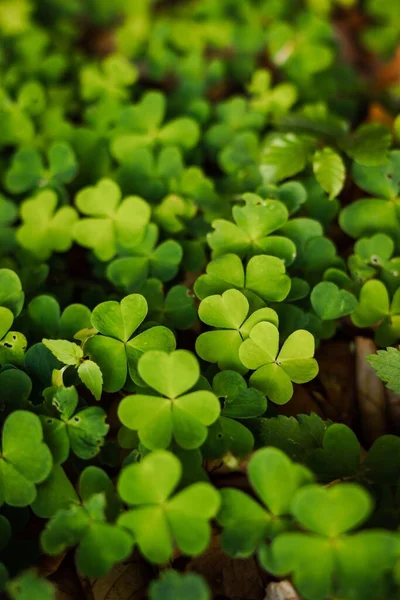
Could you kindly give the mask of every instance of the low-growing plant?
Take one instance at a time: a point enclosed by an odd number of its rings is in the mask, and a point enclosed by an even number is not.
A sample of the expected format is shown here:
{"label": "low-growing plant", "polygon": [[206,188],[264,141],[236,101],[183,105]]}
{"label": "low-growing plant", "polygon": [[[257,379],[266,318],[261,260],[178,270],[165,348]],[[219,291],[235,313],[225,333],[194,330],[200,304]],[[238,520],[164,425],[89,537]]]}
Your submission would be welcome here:
{"label": "low-growing plant", "polygon": [[283,579],[289,579],[301,600],[382,600],[398,598],[400,587],[400,446],[397,396],[400,392],[400,147],[399,85],[394,76],[400,17],[396,2],[344,0],[204,0],[188,1],[2,0],[0,12],[0,594],[11,600],[56,600],[65,577],[77,582],[76,598],[118,595],[118,583],[129,573],[129,597],[157,600],[270,599]]}

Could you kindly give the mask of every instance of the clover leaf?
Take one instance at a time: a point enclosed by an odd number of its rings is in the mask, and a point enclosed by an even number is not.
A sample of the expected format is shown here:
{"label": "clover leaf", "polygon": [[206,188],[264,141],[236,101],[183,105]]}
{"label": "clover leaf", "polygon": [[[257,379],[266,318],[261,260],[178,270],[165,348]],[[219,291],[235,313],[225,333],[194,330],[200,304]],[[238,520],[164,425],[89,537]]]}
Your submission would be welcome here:
{"label": "clover leaf", "polygon": [[71,147],[66,142],[56,142],[50,146],[47,155],[48,169],[46,169],[43,163],[41,155],[36,149],[30,148],[21,148],[14,154],[11,165],[6,174],[5,181],[5,186],[7,190],[14,194],[19,194],[47,186],[58,188],[63,185],[69,183],[75,176],[77,172],[77,164],[75,155]]}
{"label": "clover leaf", "polygon": [[[307,486],[297,491],[293,499],[292,512],[299,523],[312,533],[284,533],[274,540],[270,549],[265,544],[260,553],[260,560],[264,567],[279,575],[293,574],[293,581],[300,593],[311,600],[319,600],[344,590],[353,590],[356,597],[375,598],[382,585],[382,579],[386,570],[390,569],[395,559],[396,549],[389,533],[371,530],[353,535],[344,535],[367,519],[373,507],[371,498],[365,490],[356,484],[342,483],[327,489],[316,485]],[[364,547],[362,566],[358,569],[348,569],[348,558],[355,549]],[[377,569],[371,574],[367,566],[377,564]]]}
{"label": "clover leaf", "polygon": [[215,376],[213,380],[213,391],[219,398],[222,405],[221,415],[215,423],[210,426],[207,438],[201,449],[204,458],[211,459],[221,458],[225,455],[232,455],[236,457],[246,457],[254,447],[254,438],[251,432],[241,420],[251,419],[259,416],[265,412],[267,404],[265,396],[259,391],[253,388],[248,388],[246,382],[242,376],[235,371],[223,371]]}
{"label": "clover leaf", "polygon": [[313,308],[319,317],[324,320],[334,320],[345,316],[356,310],[358,304],[356,298],[351,294],[345,290],[340,290],[335,284],[328,282],[322,282],[315,286],[311,294],[311,303]]}
{"label": "clover leaf", "polygon": [[350,428],[343,424],[338,423],[330,424],[329,423],[320,442],[321,447],[312,449],[308,453],[306,460],[306,465],[315,473],[319,480],[329,482],[336,479],[356,476],[359,470],[360,456],[360,444],[355,434]]}
{"label": "clover leaf", "polygon": [[264,120],[262,114],[249,108],[248,102],[245,98],[237,96],[219,104],[216,110],[217,123],[211,126],[207,132],[205,138],[207,144],[213,149],[221,149],[229,144],[233,139],[236,133],[240,131],[258,130],[262,127]]}
{"label": "clover leaf", "polygon": [[154,224],[150,224],[147,228],[144,238],[140,244],[133,248],[126,251],[126,255],[113,260],[107,267],[107,277],[116,287],[122,289],[127,293],[131,293],[135,291],[139,291],[148,277],[154,277],[164,282],[169,281],[175,277],[179,269],[183,254],[182,248],[178,242],[174,240],[166,240],[157,246],[158,234],[159,236],[158,227]]}
{"label": "clover leaf", "polygon": [[361,189],[373,195],[381,198],[394,199],[399,195],[400,189],[400,181],[398,175],[398,169],[400,162],[400,153],[397,149],[388,153],[387,159],[380,166],[364,166],[356,162],[353,163],[352,172],[354,180]]}
{"label": "clover leaf", "polygon": [[53,252],[65,252],[71,248],[73,241],[72,228],[78,220],[78,215],[74,208],[67,206],[57,208],[58,200],[56,193],[50,189],[41,192],[34,197],[24,201],[21,206],[21,214],[22,224],[17,230],[17,240],[20,245],[38,259],[43,260],[49,259]]}
{"label": "clover leaf", "polygon": [[161,324],[180,330],[190,329],[197,322],[197,312],[193,294],[185,285],[178,285],[171,287],[165,295],[164,294],[162,282],[156,279],[148,279],[141,291],[148,303],[149,307],[149,319],[154,320]]}
{"label": "clover leaf", "polygon": [[393,239],[385,234],[378,233],[368,238],[362,238],[357,241],[354,247],[354,254],[349,258],[348,263],[349,269],[353,279],[363,283],[367,280],[376,276],[380,277],[390,290],[394,293],[399,286],[400,280],[400,257],[391,257],[394,253],[394,244]]}
{"label": "clover leaf", "polygon": [[200,133],[197,123],[189,117],[181,117],[174,119],[163,125],[166,108],[166,98],[161,92],[150,91],[145,94],[137,104],[127,108],[122,114],[114,132],[111,147],[112,153],[118,160],[122,160],[138,147],[158,145],[167,146],[177,146],[185,150],[193,148],[197,143]]}
{"label": "clover leaf", "polygon": [[214,392],[223,402],[221,413],[222,416],[237,419],[248,419],[260,416],[266,411],[267,405],[267,401],[264,395],[258,390],[247,386],[245,379],[237,372],[228,370],[217,374],[213,379],[212,385]]}
{"label": "clover leaf", "polygon": [[284,404],[289,401],[293,394],[293,383],[305,383],[314,378],[318,372],[318,364],[313,357],[315,344],[313,335],[307,331],[303,330],[296,331],[289,336],[279,353],[279,331],[274,324],[266,322],[256,324],[250,332],[249,336],[241,345],[239,349],[239,357],[245,367],[254,371],[250,378],[250,384],[265,393],[270,400],[277,404]]}
{"label": "clover leaf", "polygon": [[[396,201],[388,201],[387,199],[375,198],[366,198],[355,201],[344,208],[341,212],[339,218],[339,223],[344,232],[354,238],[372,235],[376,233],[383,233],[397,239],[399,222]],[[369,218],[371,214],[374,214],[374,219]]]}
{"label": "clover leaf", "polygon": [[31,570],[23,572],[9,582],[6,589],[9,596],[12,600],[56,600],[56,589],[48,580],[43,577],[39,577],[35,571]]}
{"label": "clover leaf", "polygon": [[50,555],[58,555],[68,548],[78,545],[76,560],[79,571],[86,577],[99,577],[105,574],[116,564],[127,558],[130,554],[134,543],[131,535],[117,525],[106,521],[105,512],[107,504],[104,491],[90,495],[81,506],[73,504],[70,508],[58,511],[54,517],[48,522],[41,536],[41,543],[44,551]]}
{"label": "clover leaf", "polygon": [[27,315],[29,319],[29,325],[30,335],[40,340],[44,337],[55,337],[66,338],[70,340],[74,339],[75,334],[82,330],[90,327],[91,323],[90,319],[91,313],[90,309],[86,305],[75,303],[67,306],[62,312],[58,302],[53,296],[42,294],[33,298],[28,305]]}
{"label": "clover leaf", "polygon": [[161,350],[172,351],[175,347],[175,339],[173,333],[164,326],[157,326],[146,329],[134,336],[134,334],[146,317],[148,308],[145,298],[138,294],[131,294],[122,299],[120,303],[113,301],[104,302],[96,306],[92,313],[91,320],[92,326],[99,332],[86,340],[83,347],[84,354],[99,365],[103,378],[103,389],[108,392],[118,391],[124,386],[128,372],[131,378],[139,385],[144,385],[137,371],[137,364],[143,353],[149,350]]}
{"label": "clover leaf", "polygon": [[123,99],[129,94],[127,89],[134,84],[138,75],[137,70],[127,58],[122,55],[116,54],[111,54],[104,59],[100,65],[92,64],[85,65],[81,70],[80,74],[81,94],[84,99],[90,101],[96,100],[103,97],[114,97]]}
{"label": "clover leaf", "polygon": [[[372,481],[382,485],[396,485],[399,479],[400,473],[400,466],[399,455],[400,441],[398,436],[390,435],[382,435],[375,441],[369,450],[367,455],[362,464],[362,472],[368,481]],[[379,358],[374,355],[368,359],[370,363],[372,358]]]}
{"label": "clover leaf", "polygon": [[15,247],[15,232],[13,226],[18,217],[18,210],[13,202],[0,195],[0,255],[7,254],[11,252]]}
{"label": "clover leaf", "polygon": [[264,448],[255,452],[249,462],[248,473],[251,485],[262,504],[240,490],[229,488],[221,490],[222,506],[217,518],[223,528],[222,541],[224,550],[231,556],[237,558],[244,558],[251,556],[254,552],[267,537],[274,537],[287,527],[286,516],[290,514],[290,509],[294,494],[301,487],[314,481],[312,473],[302,466],[295,464],[281,451],[275,448]]}
{"label": "clover leaf", "polygon": [[268,236],[285,225],[288,219],[288,213],[286,207],[281,202],[274,200],[265,200],[254,194],[243,194],[245,206],[234,206],[232,210],[234,223],[221,219],[215,220],[212,224],[215,231],[207,235],[208,242],[213,252],[213,258],[230,253],[236,254],[242,258],[256,254],[268,254],[284,259],[286,264],[291,264],[295,257],[295,247],[291,241],[282,237]]}
{"label": "clover leaf", "polygon": [[8,504],[12,506],[26,506],[33,502],[36,496],[36,485],[44,481],[48,476],[52,468],[52,457],[49,448],[43,441],[43,432],[39,417],[27,411],[17,410],[8,416],[4,424],[2,435],[2,453],[0,461],[1,478],[0,493],[0,504]]}
{"label": "clover leaf", "polygon": [[21,312],[24,302],[25,295],[22,286],[21,281],[17,274],[12,269],[2,268],[0,271],[0,306],[7,308],[13,313],[14,317],[17,317]]}
{"label": "clover leaf", "polygon": [[184,574],[171,570],[167,570],[162,572],[159,579],[151,583],[149,590],[150,600],[186,600],[191,597],[191,600],[211,600],[210,592],[204,579],[199,575],[195,573],[188,573]]}
{"label": "clover leaf", "polygon": [[116,174],[116,180],[125,193],[136,194],[153,202],[159,201],[163,198],[170,192],[180,192],[180,187],[179,182],[185,171],[183,159],[180,149],[174,146],[168,146],[159,150],[148,147],[137,147],[127,154],[120,157],[120,165]]}
{"label": "clover leaf", "polygon": [[72,504],[79,504],[79,498],[72,483],[67,476],[63,468],[59,464],[54,464],[51,472],[45,481],[37,486],[37,494],[35,499],[31,506],[32,510],[37,517],[48,519],[54,516],[58,510],[68,508]]}
{"label": "clover leaf", "polygon": [[9,365],[0,369],[0,402],[1,410],[6,414],[16,409],[26,409],[30,408],[28,400],[32,390],[32,382],[29,376],[23,371]]}
{"label": "clover leaf", "polygon": [[9,331],[14,321],[14,314],[7,308],[0,306],[0,364],[4,365],[8,363],[17,365],[22,365],[24,360],[25,351],[27,347],[27,340],[24,334],[16,331]]}
{"label": "clover leaf", "polygon": [[99,453],[104,443],[104,439],[110,427],[105,422],[107,415],[101,407],[88,407],[76,412],[78,404],[78,394],[74,387],[65,388],[60,386],[52,393],[50,392],[47,396],[56,410],[57,418],[50,415],[42,415],[41,418],[45,439],[52,452],[55,463],[60,464],[66,461],[71,449],[75,455],[85,460],[91,459]]}
{"label": "clover leaf", "polygon": [[220,295],[209,296],[201,301],[199,308],[199,319],[218,330],[202,333],[196,340],[196,353],[204,360],[217,364],[222,369],[232,369],[244,374],[247,370],[239,358],[239,349],[243,340],[247,338],[255,325],[262,321],[267,321],[277,326],[279,321],[276,312],[268,308],[263,308],[256,311],[249,316],[249,303],[245,296],[237,290],[233,289],[224,292]]}
{"label": "clover leaf", "polygon": [[196,281],[194,287],[196,295],[202,300],[208,296],[221,293],[232,288],[242,291],[248,299],[252,310],[265,306],[265,301],[272,301],[279,302],[285,299],[290,291],[291,283],[285,269],[283,261],[276,257],[263,255],[254,256],[249,260],[245,271],[242,262],[236,254],[226,254],[208,263],[205,274],[200,276]]}
{"label": "clover leaf", "polygon": [[381,281],[375,280],[370,280],[365,283],[361,289],[358,308],[351,314],[351,318],[354,324],[358,327],[368,327],[379,324],[376,330],[375,337],[377,344],[381,346],[386,346],[396,342],[400,335],[400,290],[396,290],[391,303],[387,289]]}
{"label": "clover leaf", "polygon": [[[193,484],[171,497],[182,476],[182,467],[180,462],[171,452],[158,451],[145,456],[141,463],[129,465],[123,469],[118,482],[118,491],[123,501],[132,508],[118,518],[118,524],[131,532],[142,554],[150,561],[159,564],[167,562],[171,558],[175,544],[185,555],[196,556],[204,552],[210,541],[211,533],[209,522],[218,512],[220,501],[219,493],[210,484],[202,482]],[[147,526],[152,522],[152,527]]]}
{"label": "clover leaf", "polygon": [[133,196],[125,198],[121,201],[121,193],[117,184],[109,179],[101,179],[96,186],[84,188],[76,195],[75,202],[78,210],[86,216],[76,223],[74,229],[74,236],[77,242],[83,246],[92,249],[99,260],[108,261],[116,255],[118,245],[128,248],[136,246],[143,240],[150,217],[150,208],[146,202],[139,197]]}
{"label": "clover leaf", "polygon": [[194,355],[187,351],[179,350],[169,353],[151,350],[146,352],[140,359],[138,365],[139,375],[147,385],[163,396],[138,394],[125,397],[119,405],[118,414],[122,423],[129,428],[138,432],[141,442],[149,449],[167,449],[173,438],[181,448],[188,449],[198,448],[207,438],[207,427],[216,421],[220,413],[220,405],[216,396],[210,391],[202,390],[185,393],[197,383],[200,375],[199,365]]}

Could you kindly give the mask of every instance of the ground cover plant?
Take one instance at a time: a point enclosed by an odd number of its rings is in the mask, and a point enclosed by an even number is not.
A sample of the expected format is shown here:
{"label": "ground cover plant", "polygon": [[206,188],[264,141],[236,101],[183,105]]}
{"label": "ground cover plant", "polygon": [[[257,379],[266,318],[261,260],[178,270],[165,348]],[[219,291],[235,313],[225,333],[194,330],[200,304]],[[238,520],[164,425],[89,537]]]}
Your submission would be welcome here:
{"label": "ground cover plant", "polygon": [[0,0],[0,594],[11,600],[382,600],[400,598],[400,4],[366,0]]}

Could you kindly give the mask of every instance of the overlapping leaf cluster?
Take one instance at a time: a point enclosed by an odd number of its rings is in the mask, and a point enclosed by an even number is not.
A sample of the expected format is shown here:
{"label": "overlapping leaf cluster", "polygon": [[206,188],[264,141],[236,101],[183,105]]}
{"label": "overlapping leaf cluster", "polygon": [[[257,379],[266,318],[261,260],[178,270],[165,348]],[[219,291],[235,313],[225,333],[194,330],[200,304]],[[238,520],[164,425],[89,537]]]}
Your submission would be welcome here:
{"label": "overlapping leaf cluster", "polygon": [[[235,559],[257,555],[262,567],[275,577],[291,577],[304,600],[395,598],[400,584],[399,492],[400,481],[399,438],[390,434],[378,439],[365,454],[353,430],[309,414],[286,418],[278,413],[298,389],[318,377],[316,350],[330,352],[325,342],[337,334],[351,340],[360,329],[382,349],[368,360],[391,391],[399,392],[400,307],[400,142],[395,84],[385,91],[385,124],[394,121],[393,132],[383,123],[359,121],[365,110],[365,85],[355,69],[343,60],[335,15],[367,14],[362,43],[384,57],[394,50],[400,15],[394,5],[370,1],[360,8],[355,0],[210,0],[188,3],[86,0],[3,0],[0,4],[0,332],[0,591],[17,600],[37,597],[54,600],[54,588],[33,571],[42,554],[59,556],[73,549],[80,575],[100,578],[137,550],[149,562],[164,566],[178,555],[197,556],[206,551],[217,524],[224,551]],[[151,600],[207,600],[212,596],[202,578],[170,570],[149,586]],[[213,485],[221,468],[245,472],[247,491]],[[43,524],[35,539],[24,533],[38,527]]]}

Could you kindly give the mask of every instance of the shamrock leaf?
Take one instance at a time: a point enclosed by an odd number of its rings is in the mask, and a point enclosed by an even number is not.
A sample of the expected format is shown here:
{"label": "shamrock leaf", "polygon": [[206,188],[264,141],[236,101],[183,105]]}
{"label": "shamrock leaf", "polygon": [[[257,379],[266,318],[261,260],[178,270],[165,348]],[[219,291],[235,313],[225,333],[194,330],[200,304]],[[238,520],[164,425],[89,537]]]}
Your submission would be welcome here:
{"label": "shamrock leaf", "polygon": [[32,382],[29,376],[23,371],[13,367],[9,366],[0,369],[0,404],[1,410],[5,411],[5,414],[17,409],[25,409],[29,408],[29,404],[28,400],[32,390]]}
{"label": "shamrock leaf", "polygon": [[248,419],[260,416],[266,411],[267,405],[267,401],[264,395],[260,391],[253,388],[248,388],[245,380],[238,372],[228,370],[217,374],[213,379],[212,385],[214,392],[223,402],[223,406],[221,413],[223,416],[235,419]]}
{"label": "shamrock leaf", "polygon": [[[372,502],[368,493],[357,484],[343,483],[327,489],[316,485],[307,486],[297,491],[293,499],[292,513],[301,525],[312,533],[284,533],[274,540],[271,547],[264,545],[260,552],[260,560],[263,566],[276,574],[282,575],[293,574],[293,581],[300,593],[311,600],[321,600],[345,590],[347,595],[349,589],[354,590],[354,597],[375,599],[377,590],[381,589],[384,572],[390,569],[395,559],[396,550],[390,535],[384,532],[370,530],[353,535],[344,535],[367,519],[372,509]],[[349,556],[357,548],[364,548],[362,566],[371,564],[364,573],[361,565],[356,569],[348,569]],[[374,544],[380,549],[376,552]],[[376,563],[377,571],[373,570]],[[369,569],[373,571],[371,576]]]}
{"label": "shamrock leaf", "polygon": [[94,64],[87,64],[81,69],[80,74],[81,96],[88,101],[93,101],[103,97],[108,98],[112,97],[124,99],[128,94],[127,88],[131,87],[135,82],[138,75],[136,67],[123,55],[115,54],[111,54],[104,59],[100,65]]}
{"label": "shamrock leaf", "polygon": [[374,481],[381,485],[394,485],[398,482],[400,475],[400,462],[399,458],[400,440],[398,436],[390,435],[383,435],[376,440],[371,447],[362,465],[362,471],[368,481]]}
{"label": "shamrock leaf", "polygon": [[236,289],[226,290],[222,295],[212,295],[201,301],[199,308],[199,319],[208,325],[218,328],[217,330],[203,333],[196,339],[196,353],[204,360],[215,363],[222,369],[232,369],[242,373],[246,373],[246,367],[244,367],[239,357],[239,349],[241,344],[248,336],[252,328],[261,321],[268,321],[278,326],[278,317],[273,309],[263,308],[256,311],[248,318],[249,303],[245,296]]}
{"label": "shamrock leaf", "polygon": [[59,387],[49,393],[49,400],[59,414],[59,418],[42,415],[41,418],[45,439],[53,454],[54,462],[60,464],[66,461],[69,455],[70,449],[79,457],[86,461],[99,453],[104,443],[104,439],[110,427],[105,422],[107,415],[101,407],[88,407],[76,412],[78,404],[78,395],[75,387]]}
{"label": "shamrock leaf", "polygon": [[249,455],[254,446],[254,438],[250,430],[242,423],[233,419],[221,416],[209,427],[207,438],[201,448],[202,455],[205,459],[210,460],[220,459],[227,455],[228,460],[234,457],[245,457]]}
{"label": "shamrock leaf", "polygon": [[[286,208],[281,202],[274,200],[265,200],[254,194],[244,194],[245,206],[235,206],[232,210],[234,223],[221,219],[213,221],[212,225],[215,230],[206,237],[213,252],[213,258],[230,253],[236,254],[242,258],[256,254],[269,254],[283,259],[289,265],[295,257],[295,248],[291,241],[281,237],[267,237],[273,232],[282,227],[288,221],[288,213]],[[282,247],[283,252],[279,252]]]}
{"label": "shamrock leaf", "polygon": [[[354,202],[345,207],[341,212],[339,218],[339,224],[345,233],[354,238],[372,235],[376,233],[383,233],[395,239],[398,233],[399,221],[397,208],[395,202],[390,202],[386,200],[377,198],[366,198]],[[375,216],[371,220],[371,214]]]}
{"label": "shamrock leaf", "polygon": [[211,126],[207,132],[205,138],[207,144],[213,149],[221,149],[229,144],[234,138],[236,133],[240,131],[258,130],[262,127],[264,120],[261,114],[251,109],[248,102],[245,98],[237,96],[229,99],[224,102],[219,103],[216,109],[217,124]]}
{"label": "shamrock leaf", "polygon": [[126,109],[121,115],[115,130],[112,134],[113,138],[111,146],[112,153],[117,160],[122,160],[138,147],[158,145],[167,146],[177,146],[185,150],[193,148],[197,143],[200,131],[197,124],[194,120],[187,117],[179,117],[163,125],[166,108],[166,99],[162,93],[155,91],[148,91],[137,104]]}
{"label": "shamrock leaf", "polygon": [[400,338],[400,288],[395,292],[391,304],[386,286],[380,280],[370,280],[365,283],[361,289],[358,308],[351,315],[352,322],[358,327],[370,327],[379,323],[375,333],[376,343],[380,346],[386,346],[394,343]]}
{"label": "shamrock leaf", "polygon": [[39,577],[35,571],[28,570],[30,571],[25,571],[12,580],[7,585],[7,592],[11,600],[56,600],[56,589],[48,580],[43,577]]}
{"label": "shamrock leaf", "polygon": [[61,312],[59,304],[53,296],[43,294],[35,297],[31,301],[28,306],[28,311],[30,334],[39,340],[50,337],[54,337],[66,338],[70,340],[74,339],[76,333],[91,326],[91,312],[89,308],[82,304],[72,304],[68,306]]}
{"label": "shamrock leaf", "polygon": [[317,475],[320,480],[328,482],[339,478],[352,477],[358,474],[360,458],[360,445],[356,436],[350,428],[342,424],[336,423],[328,426],[324,434],[320,448],[313,449],[309,451],[305,462],[310,469]]}
{"label": "shamrock leaf", "polygon": [[20,279],[14,271],[10,269],[2,268],[4,269],[0,269],[0,307],[8,308],[13,314],[15,318],[20,314],[23,306],[25,297]]}
{"label": "shamrock leaf", "polygon": [[189,351],[179,350],[169,354],[161,351],[148,351],[140,358],[138,366],[139,374],[146,384],[164,396],[137,395],[126,396],[119,405],[118,414],[122,424],[133,430],[137,430],[141,441],[149,449],[164,449],[169,446],[173,438],[181,448],[188,449],[198,448],[207,438],[207,427],[216,421],[220,412],[220,405],[218,399],[212,392],[200,390],[185,394],[198,382],[200,371],[196,358]]}
{"label": "shamrock leaf", "polygon": [[71,482],[68,478],[63,468],[59,464],[54,464],[51,472],[45,481],[37,486],[37,494],[35,499],[31,506],[32,511],[39,517],[44,519],[48,519],[52,517],[61,509],[67,509],[72,504],[79,504],[79,498],[75,489]]}
{"label": "shamrock leaf", "polygon": [[224,550],[231,556],[237,558],[245,558],[252,555],[264,540],[268,537],[272,537],[286,528],[285,521],[285,516],[290,514],[290,508],[294,493],[302,486],[313,481],[312,473],[302,466],[295,464],[280,450],[273,448],[264,448],[254,453],[249,463],[248,471],[251,484],[263,506],[246,494],[239,490],[228,488],[221,490],[222,504],[221,509],[218,515],[218,521],[223,527],[222,542]]}
{"label": "shamrock leaf", "polygon": [[130,377],[139,385],[143,385],[142,380],[137,373],[137,366],[140,356],[149,350],[165,350],[170,351],[175,348],[175,338],[170,330],[162,326],[151,327],[132,337],[147,315],[147,303],[144,297],[138,294],[131,294],[122,299],[120,303],[113,301],[104,302],[95,307],[92,313],[91,320],[92,326],[100,333],[87,339],[84,344],[83,349],[85,355],[89,355],[90,359],[99,365],[103,378],[103,387],[106,392],[114,392],[119,390],[124,386],[129,369]]}
{"label": "shamrock leaf", "polygon": [[18,410],[8,416],[4,424],[2,435],[2,453],[0,461],[1,480],[0,491],[0,503],[15,506],[26,506],[33,502],[36,496],[36,484],[43,482],[50,473],[52,466],[52,458],[49,448],[43,441],[43,433],[39,417],[26,411]]}
{"label": "shamrock leaf", "polygon": [[73,241],[72,228],[78,220],[77,212],[71,206],[63,206],[57,209],[58,201],[56,193],[51,190],[44,190],[33,198],[24,201],[21,206],[21,214],[22,224],[17,230],[17,242],[39,260],[46,260],[55,252],[65,252],[71,248]]}
{"label": "shamrock leaf", "polygon": [[[208,483],[196,483],[170,497],[177,486],[182,474],[181,463],[171,452],[157,451],[145,456],[141,463],[128,465],[121,473],[118,484],[118,490],[122,500],[132,508],[118,518],[118,524],[132,533],[143,555],[152,562],[159,564],[167,562],[171,558],[174,544],[185,554],[195,557],[205,551],[212,533],[209,522],[218,512],[220,501],[219,493]],[[150,522],[153,526],[149,527]]]}
{"label": "shamrock leaf", "polygon": [[357,241],[354,248],[355,254],[359,256],[368,263],[376,266],[385,264],[386,261],[390,259],[394,251],[394,243],[391,237],[384,234],[376,234],[368,238],[363,238]]}
{"label": "shamrock leaf", "polygon": [[27,339],[22,333],[14,331],[9,331],[14,321],[14,314],[7,308],[0,306],[0,365],[4,365],[8,363],[17,365],[18,366],[23,364],[25,353],[27,346]]}
{"label": "shamrock leaf", "polygon": [[77,164],[74,152],[69,145],[64,142],[56,142],[50,146],[47,153],[48,169],[45,168],[40,154],[36,149],[30,148],[21,148],[14,154],[11,165],[6,174],[5,182],[5,186],[7,190],[14,194],[19,194],[31,191],[39,187],[51,186],[56,188],[70,182],[75,176],[77,172]]}
{"label": "shamrock leaf", "polygon": [[124,560],[130,555],[133,545],[133,537],[117,525],[107,522],[105,517],[106,501],[106,494],[102,491],[85,499],[82,506],[74,505],[67,509],[58,511],[54,517],[48,522],[41,536],[42,547],[46,554],[53,555],[58,555],[68,548],[78,545],[76,560],[79,571],[86,577],[99,577],[110,571],[114,565]]}
{"label": "shamrock leaf", "polygon": [[107,268],[107,278],[118,288],[123,289],[126,293],[130,293],[140,290],[147,278],[152,277],[156,278],[164,282],[169,281],[177,275],[183,254],[182,248],[179,243],[174,240],[166,240],[156,247],[159,233],[157,225],[150,224],[147,228],[144,238],[138,246],[126,251],[127,256],[120,257],[112,261]]}
{"label": "shamrock leaf", "polygon": [[168,598],[176,600],[186,600],[189,598],[192,600],[211,600],[210,592],[203,578],[199,575],[195,573],[188,573],[184,574],[171,570],[167,570],[162,572],[159,579],[151,583],[149,590],[150,596],[150,600],[167,600]]}
{"label": "shamrock leaf", "polygon": [[399,271],[400,261],[399,257],[392,258],[395,246],[392,238],[384,234],[377,233],[369,238],[362,238],[355,243],[354,250],[354,254],[349,258],[348,263],[349,269],[353,279],[362,283],[371,278],[377,276],[381,278],[393,294],[399,286],[400,280],[400,276]]}
{"label": "shamrock leaf", "polygon": [[215,376],[213,380],[213,390],[220,400],[222,405],[221,416],[209,429],[207,440],[201,448],[203,456],[208,459],[216,459],[228,454],[240,457],[246,457],[254,447],[254,437],[248,428],[241,422],[235,419],[250,419],[265,413],[267,402],[265,396],[257,390],[247,387],[247,383],[241,375],[235,371],[223,371]]}
{"label": "shamrock leaf", "polygon": [[236,254],[226,254],[208,263],[205,275],[201,275],[196,281],[194,289],[197,296],[202,300],[208,296],[221,293],[229,289],[234,288],[243,292],[249,300],[252,310],[265,306],[265,301],[271,301],[280,302],[286,298],[290,290],[291,284],[290,279],[286,273],[283,261],[276,257],[261,255],[252,257],[249,261],[245,272],[242,262]]}
{"label": "shamrock leaf", "polygon": [[18,217],[18,210],[15,204],[11,201],[0,195],[0,254],[2,255],[11,253],[15,247],[15,231],[13,226]]}
{"label": "shamrock leaf", "polygon": [[185,285],[177,285],[170,288],[164,297],[163,284],[158,279],[148,279],[141,291],[149,305],[149,319],[153,320],[179,330],[184,330],[189,329],[197,322],[197,312],[192,292]]}
{"label": "shamrock leaf", "polygon": [[351,294],[344,290],[340,290],[334,283],[328,282],[322,282],[315,286],[311,294],[311,303],[313,308],[319,317],[324,320],[334,320],[345,316],[356,310],[358,304],[356,298]]}
{"label": "shamrock leaf", "polygon": [[118,185],[109,179],[103,179],[94,187],[83,188],[77,195],[75,201],[77,207],[86,217],[77,222],[74,228],[74,235],[77,242],[83,246],[92,249],[99,260],[108,261],[116,255],[118,245],[128,248],[136,246],[143,240],[150,217],[150,207],[145,201],[136,196],[131,196],[121,200],[121,193]]}
{"label": "shamrock leaf", "polygon": [[250,379],[250,384],[263,392],[274,402],[278,404],[284,404],[289,401],[293,394],[293,383],[304,383],[314,378],[318,372],[318,365],[314,357],[314,337],[308,331],[299,330],[290,335],[279,353],[279,332],[276,326],[271,323],[264,322],[256,324],[249,334],[249,338],[242,343],[239,349],[239,357],[244,366],[254,371]]}
{"label": "shamrock leaf", "polygon": [[[293,574],[293,581],[301,596],[310,600],[322,600],[336,593],[340,595],[352,593],[353,597],[373,600],[381,594],[384,587],[384,580],[395,561],[396,547],[393,538],[386,532],[369,530],[350,536],[342,537],[333,542],[321,536],[299,533],[285,533],[272,542],[272,550],[265,545],[260,552],[260,560],[263,566],[281,576]],[[349,570],[349,562],[352,566]]]}
{"label": "shamrock leaf", "polygon": [[400,162],[400,153],[397,149],[388,153],[387,159],[380,166],[364,166],[356,162],[353,163],[352,172],[353,179],[361,189],[377,197],[389,199],[394,199],[399,195],[400,187],[400,182],[398,174],[398,170]]}

